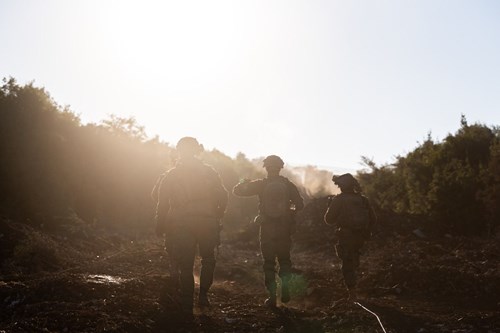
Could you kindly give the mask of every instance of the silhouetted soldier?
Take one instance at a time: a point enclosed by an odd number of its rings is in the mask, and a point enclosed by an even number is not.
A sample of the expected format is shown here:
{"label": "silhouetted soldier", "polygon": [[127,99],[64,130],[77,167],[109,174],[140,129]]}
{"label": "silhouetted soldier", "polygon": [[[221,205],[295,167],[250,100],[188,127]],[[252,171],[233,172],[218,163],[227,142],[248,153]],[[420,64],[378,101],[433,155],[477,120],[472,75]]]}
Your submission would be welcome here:
{"label": "silhouetted soldier", "polygon": [[333,176],[332,181],[341,189],[341,194],[334,196],[330,203],[324,219],[327,224],[336,226],[336,236],[337,240],[336,249],[337,256],[342,260],[342,271],[345,284],[349,292],[349,298],[356,301],[356,275],[359,264],[360,249],[364,244],[365,240],[369,239],[372,227],[376,221],[376,217],[372,208],[367,198],[361,194],[361,188],[358,181],[349,173],[338,176]]}
{"label": "silhouetted soldier", "polygon": [[217,172],[212,168],[195,157],[204,150],[195,138],[185,137],[180,139],[176,147],[180,157],[175,166],[166,173],[161,182],[157,210],[157,234],[165,234],[171,244],[171,252],[179,272],[181,304],[183,312],[192,315],[194,286],[193,267],[197,246],[201,257],[200,289],[198,303],[201,307],[209,306],[208,291],[213,281],[213,275],[216,263],[215,250],[219,243],[220,221],[225,213],[228,197],[225,189]]}
{"label": "silhouetted soldier", "polygon": [[294,214],[303,208],[303,200],[294,184],[286,178],[279,175],[284,163],[281,158],[275,155],[270,155],[264,159],[264,166],[268,174],[267,178],[252,181],[246,180],[236,185],[232,192],[238,196],[249,196],[258,195],[260,200],[259,209],[259,216],[255,219],[260,225],[260,240],[261,250],[264,261],[263,265],[265,285],[270,295],[265,304],[271,307],[276,307],[276,258],[279,264],[279,274],[282,286],[281,297],[282,303],[287,303],[290,299],[288,284],[291,276],[291,270],[292,264],[290,258],[291,236],[295,230]]}

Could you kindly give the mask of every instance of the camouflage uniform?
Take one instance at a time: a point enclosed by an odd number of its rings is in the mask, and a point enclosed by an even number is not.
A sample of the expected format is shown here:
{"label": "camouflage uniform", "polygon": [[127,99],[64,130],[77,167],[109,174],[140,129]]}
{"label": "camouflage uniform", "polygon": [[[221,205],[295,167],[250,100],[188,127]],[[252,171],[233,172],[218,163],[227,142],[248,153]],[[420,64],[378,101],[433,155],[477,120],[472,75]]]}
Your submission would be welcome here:
{"label": "camouflage uniform", "polygon": [[[336,251],[337,255],[342,261],[342,271],[346,287],[350,290],[354,289],[356,285],[356,274],[359,264],[360,250],[368,238],[372,226],[375,222],[376,218],[372,208],[369,203],[367,198],[349,188],[343,190],[343,192],[332,199],[324,218],[326,223],[337,227],[337,234],[338,242],[336,245]],[[348,200],[352,200],[353,195],[361,199],[368,209],[369,217],[368,227],[364,230],[354,230],[343,223],[343,214]]]}
{"label": "camouflage uniform", "polygon": [[181,296],[181,305],[185,311],[192,311],[194,287],[193,268],[197,246],[201,257],[200,292],[200,298],[207,293],[213,281],[213,275],[216,261],[214,252],[219,242],[220,221],[226,208],[228,197],[217,171],[193,157],[179,160],[175,167],[166,173],[160,185],[157,212],[158,223],[166,233],[173,259],[178,267]]}
{"label": "camouflage uniform", "polygon": [[[291,236],[295,230],[294,212],[290,210],[286,216],[275,218],[267,216],[264,212],[262,199],[264,189],[269,178],[239,183],[233,188],[233,193],[238,196],[249,196],[258,195],[260,200],[259,210],[260,234],[260,242],[261,250],[264,261],[263,265],[265,285],[271,297],[275,297],[276,293],[276,258],[279,265],[279,275],[282,280],[282,285],[286,286],[290,278],[292,265],[290,257],[291,241]],[[290,203],[294,205],[296,211],[302,209],[304,205],[303,200],[294,184],[284,177],[276,176],[281,178],[287,183],[289,191]]]}

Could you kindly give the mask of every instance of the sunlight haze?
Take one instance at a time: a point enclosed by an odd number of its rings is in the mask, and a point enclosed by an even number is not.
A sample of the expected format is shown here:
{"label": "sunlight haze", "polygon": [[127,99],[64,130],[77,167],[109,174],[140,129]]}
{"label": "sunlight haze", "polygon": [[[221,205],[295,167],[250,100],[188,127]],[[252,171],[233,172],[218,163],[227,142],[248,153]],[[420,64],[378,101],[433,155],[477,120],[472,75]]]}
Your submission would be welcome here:
{"label": "sunlight haze", "polygon": [[500,3],[496,1],[54,1],[2,1],[0,5],[0,73],[2,77],[12,76],[20,83],[33,82],[46,88],[58,104],[69,106],[85,122],[99,122],[113,114],[123,117],[134,117],[149,135],[174,144],[182,136],[194,136],[209,149],[215,148],[233,157],[240,151],[251,158],[274,154],[280,154],[287,164],[353,170],[362,168],[361,156],[372,158],[378,163],[391,163],[395,156],[409,152],[431,132],[433,138],[441,140],[459,128],[461,113],[471,122],[500,125]]}

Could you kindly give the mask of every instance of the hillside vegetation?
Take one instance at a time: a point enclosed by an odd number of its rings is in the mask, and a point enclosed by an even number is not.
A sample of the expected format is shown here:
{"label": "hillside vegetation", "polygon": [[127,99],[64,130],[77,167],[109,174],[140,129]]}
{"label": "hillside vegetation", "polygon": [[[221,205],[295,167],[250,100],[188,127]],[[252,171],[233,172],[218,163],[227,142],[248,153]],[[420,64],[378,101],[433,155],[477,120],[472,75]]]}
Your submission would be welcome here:
{"label": "hillside vegetation", "polygon": [[[261,305],[265,297],[257,226],[251,222],[257,213],[257,199],[230,197],[223,231],[214,284],[210,295],[213,305],[208,311],[195,310],[195,320],[189,323],[178,322],[176,305],[169,301],[170,278],[167,272],[168,260],[161,241],[154,234],[155,201],[151,192],[159,176],[175,164],[176,154],[172,144],[147,136],[144,129],[134,119],[111,116],[99,123],[83,124],[74,112],[57,104],[43,88],[17,84],[14,79],[4,79],[0,92],[0,305],[0,332],[245,332],[381,332],[378,321],[361,307],[346,301],[339,260],[334,254],[332,229],[322,222],[329,196],[336,191],[331,182],[331,173],[312,166],[287,168],[282,172],[296,183],[307,204],[297,218],[298,223],[292,253],[294,272],[292,280],[293,301],[272,311]],[[362,304],[378,314],[388,332],[461,332],[465,333],[496,332],[500,330],[499,288],[500,160],[500,128],[479,124],[469,124],[463,115],[458,131],[437,142],[430,137],[406,155],[397,157],[394,163],[380,166],[363,157],[366,167],[356,175],[379,216],[379,223],[372,239],[363,250],[359,288]],[[262,159],[249,160],[242,152],[232,159],[218,150],[204,151],[201,158],[217,170],[229,190],[242,179],[263,177]],[[194,272],[199,273],[199,259]]]}

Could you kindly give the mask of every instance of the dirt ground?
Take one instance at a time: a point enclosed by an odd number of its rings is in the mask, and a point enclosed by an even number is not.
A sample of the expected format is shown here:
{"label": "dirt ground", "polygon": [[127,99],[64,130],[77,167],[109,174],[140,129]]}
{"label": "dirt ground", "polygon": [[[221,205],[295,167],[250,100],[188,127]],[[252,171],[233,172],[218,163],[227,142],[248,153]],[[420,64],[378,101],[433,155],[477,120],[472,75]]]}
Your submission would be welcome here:
{"label": "dirt ground", "polygon": [[[455,333],[500,332],[500,281],[498,240],[483,240],[448,237],[430,240],[396,234],[373,238],[364,249],[359,282],[360,298],[357,304],[347,301],[339,266],[328,231],[322,227],[301,226],[295,236],[293,249],[294,275],[292,281],[292,301],[273,310],[262,305],[266,295],[263,285],[262,263],[254,229],[242,232],[226,231],[219,252],[214,284],[210,292],[211,308],[202,310],[196,307],[194,321],[183,320],[175,305],[169,298],[168,287],[171,283],[167,272],[168,258],[162,249],[162,242],[151,234],[127,235],[87,226],[55,232],[41,231],[4,220],[0,225],[0,252],[2,259],[0,278],[0,332],[366,332],[451,332]],[[199,273],[199,259],[194,270]]]}

